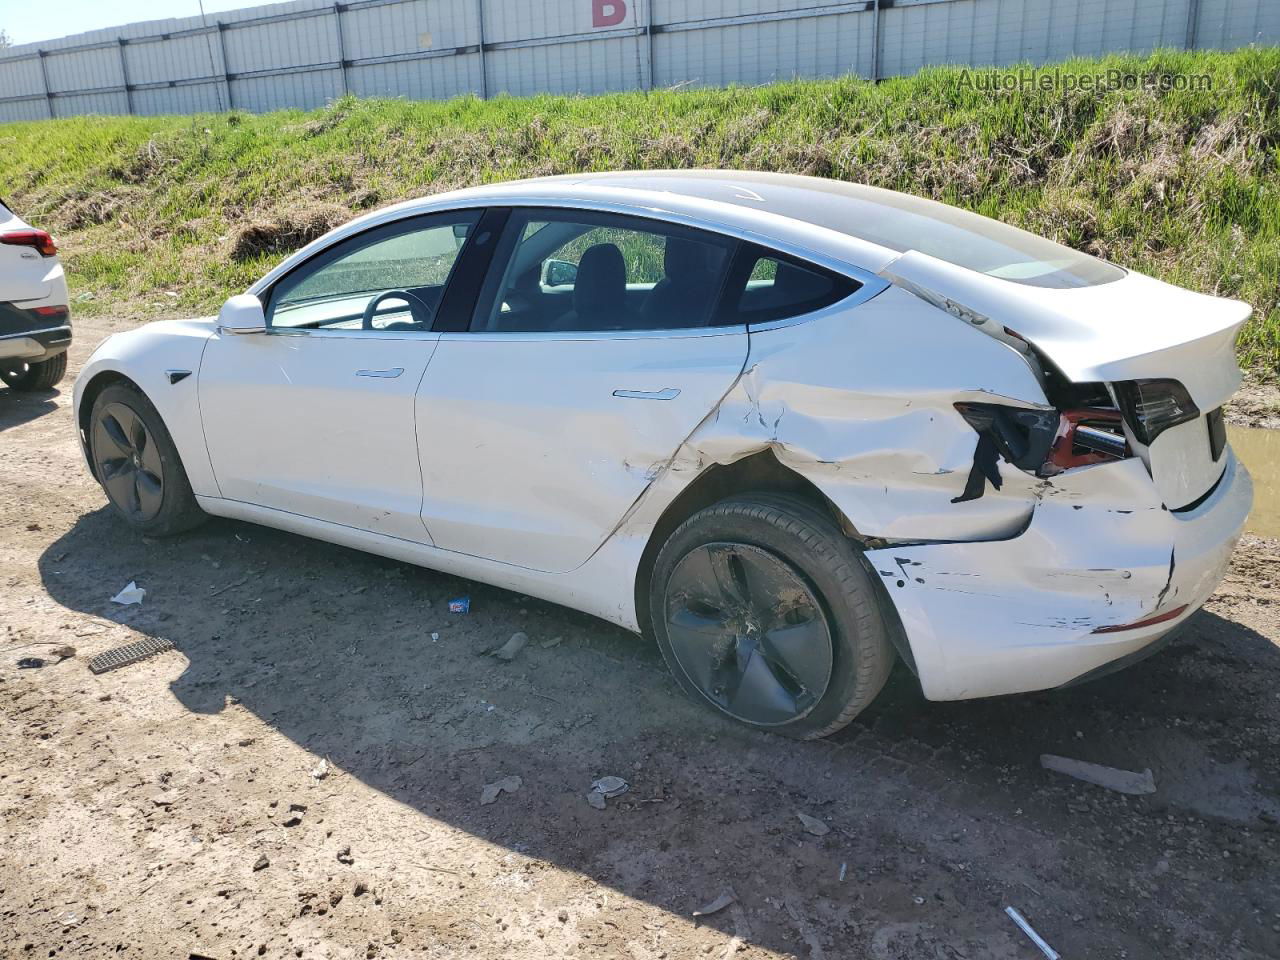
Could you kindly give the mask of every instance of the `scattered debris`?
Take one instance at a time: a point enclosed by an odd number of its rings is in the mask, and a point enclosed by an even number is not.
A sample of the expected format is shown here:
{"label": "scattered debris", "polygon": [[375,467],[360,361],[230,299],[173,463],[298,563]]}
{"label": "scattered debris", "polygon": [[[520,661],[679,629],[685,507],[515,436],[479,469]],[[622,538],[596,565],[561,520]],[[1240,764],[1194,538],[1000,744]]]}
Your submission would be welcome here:
{"label": "scattered debris", "polygon": [[216,597],[226,592],[246,584],[260,571],[256,571],[237,580],[210,591],[210,597]]}
{"label": "scattered debris", "polygon": [[615,776],[605,776],[593,782],[591,791],[587,795],[586,799],[593,808],[602,810],[606,808],[606,800],[611,799],[626,793],[629,789],[629,784],[623,778]]}
{"label": "scattered debris", "polygon": [[76,657],[77,651],[75,647],[68,645],[61,645],[56,647],[50,652],[52,656],[57,657],[60,661]]}
{"label": "scattered debris", "polygon": [[1058,756],[1045,754],[1041,756],[1040,761],[1043,768],[1065,774],[1074,778],[1118,792],[1131,795],[1155,794],[1156,788],[1152,772],[1148,767],[1140,774],[1124,770]]}
{"label": "scattered debris", "polygon": [[448,608],[450,613],[468,614],[470,609],[470,596],[463,596],[449,601]]}
{"label": "scattered debris", "polygon": [[291,803],[288,808],[289,815],[283,822],[283,827],[295,827],[301,824],[302,820],[302,814],[306,812],[307,808],[306,804]]}
{"label": "scattered debris", "polygon": [[176,797],[170,794],[159,794],[151,797],[151,802],[158,807],[168,807],[173,804]]}
{"label": "scattered debris", "polygon": [[709,903],[697,910],[693,911],[692,916],[699,917],[714,914],[722,910],[736,902],[737,898],[735,892],[730,888],[721,893],[718,897]]}
{"label": "scattered debris", "polygon": [[831,828],[824,822],[816,818],[797,812],[797,816],[803,825],[806,832],[812,835],[820,837],[829,834]]}
{"label": "scattered debris", "polygon": [[838,882],[844,882],[846,878],[847,872],[847,862],[842,862],[840,868],[838,878]]}
{"label": "scattered debris", "polygon": [[493,783],[487,784],[483,788],[480,800],[480,805],[488,805],[494,803],[502,793],[513,793],[522,786],[522,779],[518,776],[507,776]]}
{"label": "scattered debris", "polygon": [[437,632],[432,632],[430,635],[432,642],[438,642],[440,638],[440,634]]}
{"label": "scattered debris", "polygon": [[22,657],[17,662],[18,669],[35,669],[44,667],[47,663],[44,659],[37,657]]}
{"label": "scattered debris", "polygon": [[541,647],[544,649],[550,649],[559,645],[563,639],[560,635],[541,642]]}
{"label": "scattered debris", "polygon": [[629,784],[625,779],[615,776],[606,776],[595,781],[592,786],[594,790],[603,794],[606,798],[611,799],[629,791]]}
{"label": "scattered debris", "polygon": [[149,637],[130,644],[108,650],[94,656],[88,662],[89,669],[95,674],[100,674],[139,662],[160,653],[173,649],[173,642],[165,638]]}
{"label": "scattered debris", "polygon": [[354,862],[354,858],[351,852],[351,847],[348,845],[342,848],[337,854],[337,861],[345,865],[352,865]]}
{"label": "scattered debris", "polygon": [[255,862],[253,866],[253,871],[257,872],[267,868],[270,864],[268,857],[264,854],[259,857]]}
{"label": "scattered debris", "polygon": [[1059,960],[1059,954],[1037,933],[1020,913],[1013,906],[1007,906],[1004,911],[1040,950],[1048,960]]}
{"label": "scattered debris", "polygon": [[146,590],[137,586],[135,581],[130,581],[128,585],[121,590],[118,594],[111,598],[111,602],[122,605],[128,605],[141,604],[146,594]]}
{"label": "scattered debris", "polygon": [[528,641],[528,636],[523,632],[515,632],[503,646],[493,651],[492,656],[505,662],[512,662]]}
{"label": "scattered debris", "polygon": [[317,780],[323,780],[329,775],[329,764],[327,759],[321,759],[316,766],[309,771],[311,777]]}
{"label": "scattered debris", "polygon": [[355,897],[359,897],[365,894],[368,890],[367,884],[362,881],[357,881],[353,887],[353,894]]}

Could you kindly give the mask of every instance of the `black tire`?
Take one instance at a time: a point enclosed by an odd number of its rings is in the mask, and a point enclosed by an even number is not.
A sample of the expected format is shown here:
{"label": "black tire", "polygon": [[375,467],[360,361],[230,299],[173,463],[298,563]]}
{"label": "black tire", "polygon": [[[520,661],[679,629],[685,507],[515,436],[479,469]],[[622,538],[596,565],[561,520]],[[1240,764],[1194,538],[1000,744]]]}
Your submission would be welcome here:
{"label": "black tire", "polygon": [[[688,695],[741,722],[797,739],[819,739],[840,730],[875,699],[886,681],[896,656],[874,584],[856,548],[825,512],[797,497],[759,493],[727,499],[697,512],[673,532],[658,554],[651,579],[650,616],[657,642],[672,674]],[[760,690],[771,678],[778,686],[766,696],[753,696],[740,710],[739,699],[749,687]],[[785,644],[800,657],[793,666],[784,646],[772,639],[786,636]],[[712,598],[703,597],[703,585],[714,582]],[[825,671],[827,679],[819,694],[817,680]]]}
{"label": "black tire", "polygon": [[0,361],[0,380],[16,391],[39,391],[51,389],[64,378],[67,368],[67,354],[65,351],[46,360],[33,363],[21,361]]}
{"label": "black tire", "polygon": [[164,422],[149,399],[131,383],[114,383],[103,389],[94,402],[89,425],[90,452],[95,475],[116,512],[134,529],[147,536],[169,536],[190,530],[206,520],[207,516],[197,505],[179,455]]}

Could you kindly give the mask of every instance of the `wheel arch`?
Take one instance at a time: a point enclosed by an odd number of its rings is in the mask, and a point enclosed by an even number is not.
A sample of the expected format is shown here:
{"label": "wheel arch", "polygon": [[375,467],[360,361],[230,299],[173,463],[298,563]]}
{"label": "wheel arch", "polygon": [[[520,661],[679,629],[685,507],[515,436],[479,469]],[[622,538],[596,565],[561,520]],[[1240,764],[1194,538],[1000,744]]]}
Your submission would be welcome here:
{"label": "wheel arch", "polygon": [[670,536],[682,523],[699,510],[732,496],[749,493],[783,493],[803,499],[828,515],[847,536],[861,544],[862,537],[844,514],[813,482],[781,463],[769,448],[726,464],[713,464],[686,486],[668,505],[650,532],[637,569],[634,587],[634,596],[637,619],[642,633],[649,635],[651,625],[647,598],[654,565],[659,551]]}
{"label": "wheel arch", "polygon": [[131,386],[146,396],[146,391],[130,377],[116,369],[103,369],[94,374],[85,384],[82,389],[76,414],[77,424],[82,449],[91,475],[98,480],[90,448],[89,435],[90,421],[94,404],[102,391],[112,384],[123,383]]}

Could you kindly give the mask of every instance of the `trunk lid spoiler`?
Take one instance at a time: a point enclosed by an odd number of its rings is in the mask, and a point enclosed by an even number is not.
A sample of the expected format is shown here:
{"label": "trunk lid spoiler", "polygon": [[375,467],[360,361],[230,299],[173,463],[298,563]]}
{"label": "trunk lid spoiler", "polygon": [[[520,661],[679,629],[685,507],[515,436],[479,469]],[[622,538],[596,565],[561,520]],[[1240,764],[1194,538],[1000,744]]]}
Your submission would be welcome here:
{"label": "trunk lid spoiler", "polygon": [[915,287],[952,302],[956,309],[951,311],[999,338],[1004,326],[1033,344],[1073,382],[1169,378],[1180,380],[1203,412],[1224,404],[1240,385],[1241,377],[1234,350],[1236,335],[1253,311],[1243,302],[1195,293],[1131,271],[1118,281],[1095,286],[1064,289],[1039,287],[992,277],[910,250],[881,271],[887,280],[909,288]]}

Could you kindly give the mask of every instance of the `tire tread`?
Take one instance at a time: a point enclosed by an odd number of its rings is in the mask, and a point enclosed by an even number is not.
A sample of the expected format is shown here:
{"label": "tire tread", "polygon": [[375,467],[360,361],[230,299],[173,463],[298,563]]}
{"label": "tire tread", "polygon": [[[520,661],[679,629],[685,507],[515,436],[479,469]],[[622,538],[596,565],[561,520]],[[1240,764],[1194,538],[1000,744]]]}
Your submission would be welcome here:
{"label": "tire tread", "polygon": [[843,602],[863,642],[856,645],[858,660],[855,665],[856,684],[837,716],[821,727],[798,735],[801,740],[821,739],[843,729],[874,699],[886,682],[895,658],[887,633],[884,615],[874,593],[866,588],[866,573],[853,546],[828,515],[807,500],[789,494],[760,493],[738,495],[716,503],[690,516],[670,536],[668,544],[674,541],[690,528],[711,518],[730,520],[742,518],[762,522],[793,538],[809,550],[840,584],[841,597],[825,597],[826,603]]}

